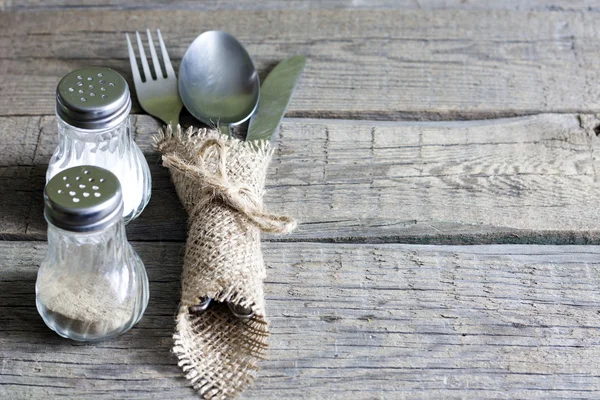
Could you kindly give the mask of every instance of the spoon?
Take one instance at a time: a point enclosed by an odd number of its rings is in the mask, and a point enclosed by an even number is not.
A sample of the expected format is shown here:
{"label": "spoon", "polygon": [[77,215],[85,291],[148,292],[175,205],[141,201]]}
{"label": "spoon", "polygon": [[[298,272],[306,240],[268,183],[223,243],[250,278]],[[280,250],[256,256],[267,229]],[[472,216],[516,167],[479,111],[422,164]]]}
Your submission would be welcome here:
{"label": "spoon", "polygon": [[[251,308],[243,307],[243,306],[231,303],[227,303],[227,305],[234,316],[239,319],[250,319],[254,316],[254,312]],[[210,306],[213,300],[207,296],[200,298],[198,303],[190,307],[189,306],[189,313],[200,314],[206,311]]]}
{"label": "spoon", "polygon": [[198,36],[186,51],[179,68],[179,92],[184,105],[195,118],[210,126],[219,125],[223,134],[229,135],[229,128],[244,122],[253,114],[257,107],[259,99],[260,86],[259,77],[252,61],[244,47],[231,34],[221,31],[207,31]]}

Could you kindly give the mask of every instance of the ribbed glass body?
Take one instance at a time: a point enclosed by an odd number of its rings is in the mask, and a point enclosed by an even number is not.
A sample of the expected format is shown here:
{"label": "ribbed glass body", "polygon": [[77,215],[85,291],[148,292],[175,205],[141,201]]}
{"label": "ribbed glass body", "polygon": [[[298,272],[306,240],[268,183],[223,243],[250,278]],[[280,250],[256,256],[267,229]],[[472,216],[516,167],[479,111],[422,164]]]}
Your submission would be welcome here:
{"label": "ribbed glass body", "polygon": [[95,130],[80,129],[72,126],[58,118],[59,143],[49,163],[46,176],[46,183],[59,172],[71,167],[83,165],[91,165],[104,168],[115,174],[119,179],[122,189],[124,208],[123,215],[125,224],[137,217],[143,210],[149,201],[151,192],[151,178],[148,164],[139,148],[132,139],[130,119],[126,118],[123,122],[111,129]]}
{"label": "ribbed glass body", "polygon": [[140,258],[127,241],[122,218],[100,231],[81,233],[66,231],[49,224],[48,231],[48,248],[46,256],[38,271],[36,286],[36,303],[38,311],[47,325],[63,337],[81,341],[97,341],[112,338],[130,329],[140,320],[148,304],[149,294],[148,280],[145,268]]}

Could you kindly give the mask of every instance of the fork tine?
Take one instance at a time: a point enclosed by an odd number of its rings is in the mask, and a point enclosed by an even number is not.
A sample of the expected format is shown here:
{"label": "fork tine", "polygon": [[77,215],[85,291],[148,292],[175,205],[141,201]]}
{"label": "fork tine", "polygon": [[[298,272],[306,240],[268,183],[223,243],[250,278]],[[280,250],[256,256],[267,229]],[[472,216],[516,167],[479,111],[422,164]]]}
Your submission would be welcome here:
{"label": "fork tine", "polygon": [[136,31],[136,35],[137,39],[138,47],[140,54],[140,58],[142,65],[145,77],[146,82],[152,80],[152,78],[149,67],[144,48],[138,31]]}
{"label": "fork tine", "polygon": [[135,53],[128,34],[126,32],[126,37],[128,49],[130,64],[134,80],[134,83],[141,83],[141,78],[139,70],[136,59]]}
{"label": "fork tine", "polygon": [[148,42],[155,73],[157,79],[162,78],[163,78],[162,72],[156,52],[152,37],[149,29],[147,29]]}
{"label": "fork tine", "polygon": [[175,77],[175,73],[173,68],[168,54],[161,34],[160,29],[157,29],[157,34],[159,41],[161,49],[162,56],[165,66],[166,72],[168,77]]}

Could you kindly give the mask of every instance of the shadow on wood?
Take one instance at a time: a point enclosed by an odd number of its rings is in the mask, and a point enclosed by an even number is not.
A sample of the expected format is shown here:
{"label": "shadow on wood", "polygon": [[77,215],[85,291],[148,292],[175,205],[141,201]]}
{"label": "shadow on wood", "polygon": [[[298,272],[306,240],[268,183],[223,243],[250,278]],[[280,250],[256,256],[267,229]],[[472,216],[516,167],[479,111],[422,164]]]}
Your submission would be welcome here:
{"label": "shadow on wood", "polygon": [[35,340],[41,340],[52,343],[57,336],[44,323],[36,308],[35,287],[37,275],[37,271],[32,270],[24,271],[12,271],[3,273],[0,282],[0,311],[0,324],[5,332],[15,334],[17,331],[22,341]]}

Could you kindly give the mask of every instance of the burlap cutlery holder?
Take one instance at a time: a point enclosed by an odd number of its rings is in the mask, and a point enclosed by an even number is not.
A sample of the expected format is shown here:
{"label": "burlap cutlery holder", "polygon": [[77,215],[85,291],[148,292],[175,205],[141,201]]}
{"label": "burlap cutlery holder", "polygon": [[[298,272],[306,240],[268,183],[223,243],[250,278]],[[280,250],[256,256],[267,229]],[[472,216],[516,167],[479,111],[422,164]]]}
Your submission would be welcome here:
{"label": "burlap cutlery holder", "polygon": [[[179,365],[194,388],[205,399],[226,399],[235,397],[251,384],[258,370],[257,361],[265,357],[269,329],[265,313],[263,283],[266,273],[260,246],[260,232],[287,233],[294,229],[296,224],[292,219],[267,213],[263,209],[262,200],[267,169],[272,153],[268,143],[260,143],[257,149],[249,143],[223,136],[216,130],[181,131],[173,132],[168,127],[166,132],[160,131],[156,140],[156,147],[162,155],[163,165],[169,168],[177,193],[189,216],[188,231],[183,269],[181,301],[177,316],[173,350],[179,359]],[[251,319],[238,319],[231,314],[225,302],[251,307],[255,314]],[[190,307],[198,304],[205,295],[218,302],[203,313],[193,312]]]}

